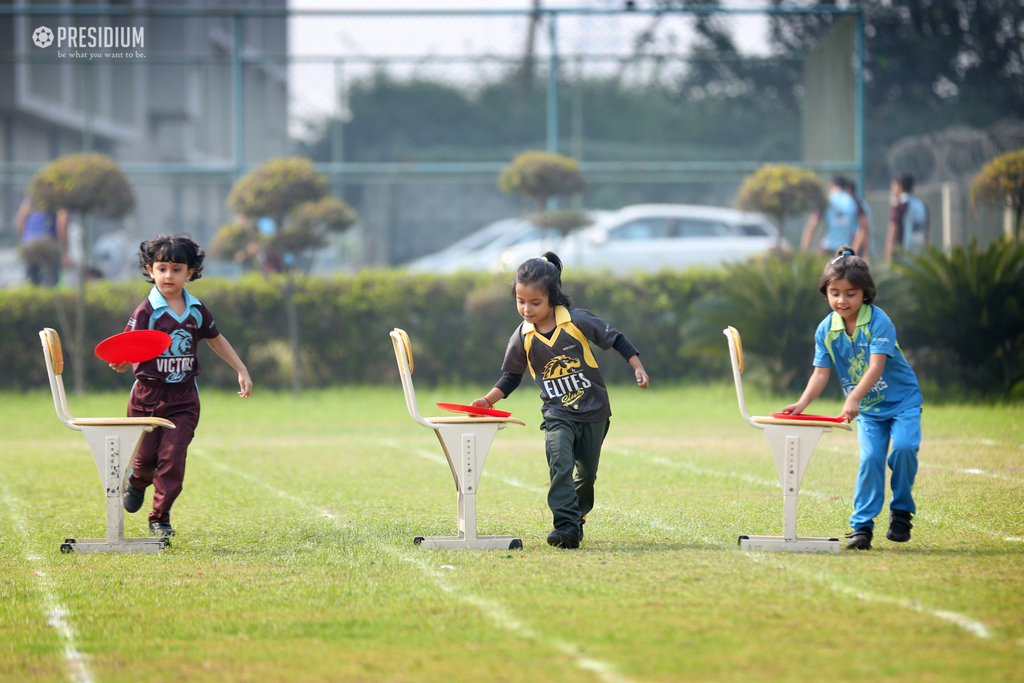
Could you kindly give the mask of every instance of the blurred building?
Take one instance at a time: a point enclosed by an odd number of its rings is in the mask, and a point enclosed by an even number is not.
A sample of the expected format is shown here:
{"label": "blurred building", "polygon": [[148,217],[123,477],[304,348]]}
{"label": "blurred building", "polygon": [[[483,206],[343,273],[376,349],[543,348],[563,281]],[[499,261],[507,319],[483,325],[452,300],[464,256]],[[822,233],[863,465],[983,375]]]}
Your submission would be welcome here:
{"label": "blurred building", "polygon": [[[117,231],[128,245],[160,232],[188,231],[205,243],[230,216],[224,201],[241,167],[287,152],[287,0],[212,2],[133,0],[109,2],[109,14],[66,1],[67,13],[54,13],[48,4],[45,12],[24,0],[17,0],[0,15],[0,156],[7,172],[0,175],[0,246],[12,247],[16,240],[14,217],[30,178],[40,165],[65,154],[92,150],[110,155],[121,164],[137,193],[137,211],[117,224],[99,223],[98,235]],[[227,9],[259,10],[235,16]],[[211,14],[222,3],[225,12]]]}

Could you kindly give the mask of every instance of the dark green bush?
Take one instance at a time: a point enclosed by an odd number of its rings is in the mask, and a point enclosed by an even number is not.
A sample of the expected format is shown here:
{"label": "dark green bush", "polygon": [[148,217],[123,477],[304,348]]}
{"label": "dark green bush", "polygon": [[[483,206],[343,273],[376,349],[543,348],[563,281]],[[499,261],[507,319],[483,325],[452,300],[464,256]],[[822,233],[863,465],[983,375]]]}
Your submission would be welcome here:
{"label": "dark green bush", "polygon": [[758,358],[760,362],[749,364],[768,376],[773,389],[780,392],[794,392],[803,388],[812,369],[815,329],[830,309],[817,289],[825,261],[821,257],[802,255],[780,258],[772,257],[727,266],[718,289],[696,303],[685,331],[686,345],[696,354],[701,354],[710,360],[725,357],[727,347],[722,330],[729,325],[735,327],[741,334],[744,352]]}
{"label": "dark green bush", "polygon": [[[442,277],[393,271],[367,271],[356,275],[327,278],[297,277],[295,295],[301,331],[301,360],[306,386],[397,382],[397,368],[387,332],[400,326],[411,335],[416,364],[417,383],[478,383],[488,386],[498,378],[507,340],[520,321],[507,279],[469,273]],[[591,273],[565,280],[576,306],[588,308],[625,333],[641,351],[643,359],[658,382],[702,374],[703,360],[685,354],[679,333],[690,305],[719,277],[713,273],[665,274],[618,280]],[[220,330],[247,363],[256,386],[286,387],[290,379],[291,356],[286,352],[285,276],[250,275],[234,281],[205,278],[189,285],[188,290],[209,305]],[[55,327],[69,349],[71,340],[60,312],[61,305],[71,315],[75,295],[71,290],[20,288],[0,291],[0,310],[6,322],[0,330],[0,346],[9,362],[0,369],[0,385],[9,389],[38,388],[47,381],[37,334],[44,327]],[[148,286],[141,280],[131,283],[99,283],[88,289],[86,346],[88,353],[87,384],[90,389],[128,388],[131,378],[111,372],[90,350],[105,337],[120,332],[137,304],[148,294]],[[201,344],[202,382],[228,389],[237,381],[232,369]],[[633,371],[613,352],[597,356],[609,380],[630,381]]]}
{"label": "dark green bush", "polygon": [[[587,308],[623,332],[640,351],[645,367],[656,385],[677,381],[726,380],[730,377],[723,328],[730,324],[740,329],[754,376],[761,372],[777,390],[791,393],[802,388],[810,371],[814,328],[829,310],[815,288],[824,262],[820,258],[799,256],[790,260],[768,259],[707,271],[670,272],[616,279],[600,273],[567,274],[565,285],[577,307]],[[507,277],[472,274],[438,276],[391,271],[368,271],[355,275],[326,278],[296,277],[295,297],[301,332],[300,360],[306,385],[397,383],[397,368],[388,332],[398,326],[410,333],[415,356],[416,381],[423,384],[464,383],[488,387],[498,378],[507,340],[519,322]],[[1024,247],[1000,244],[983,251],[970,247],[948,256],[932,251],[894,272],[878,271],[879,303],[894,318],[903,348],[926,388],[962,388],[1007,397],[1024,381]],[[288,350],[284,292],[287,276],[252,275],[236,280],[202,278],[188,288],[209,306],[221,331],[246,362],[257,387],[285,388],[290,384],[292,357]],[[24,287],[0,291],[0,349],[6,362],[0,367],[0,388],[21,390],[43,387],[47,381],[37,331],[54,326],[70,350],[66,319],[73,318],[75,291]],[[129,283],[98,282],[87,291],[87,386],[91,389],[129,389],[131,377],[114,373],[90,353],[99,341],[120,331],[150,287],[142,279]],[[236,386],[235,372],[201,344],[202,384],[228,388]],[[632,370],[614,351],[596,353],[605,376],[610,382],[632,382]]]}
{"label": "dark green bush", "polygon": [[1020,392],[1024,379],[1024,245],[1018,242],[996,241],[983,250],[974,241],[968,247],[955,247],[948,255],[933,247],[895,267],[904,295],[899,297],[899,309],[904,322],[906,345],[917,352],[915,368],[932,377],[938,387],[965,389],[973,393],[1006,397]]}

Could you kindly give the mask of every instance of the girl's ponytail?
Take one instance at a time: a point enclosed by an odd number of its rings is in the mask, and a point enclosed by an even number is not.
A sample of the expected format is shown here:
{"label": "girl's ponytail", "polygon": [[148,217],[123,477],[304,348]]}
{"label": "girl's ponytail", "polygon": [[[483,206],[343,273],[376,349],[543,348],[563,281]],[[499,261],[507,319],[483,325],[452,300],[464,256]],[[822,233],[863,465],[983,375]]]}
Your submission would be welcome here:
{"label": "girl's ponytail", "polygon": [[554,252],[548,251],[543,254],[542,258],[552,264],[557,268],[559,275],[560,275],[563,269],[563,265],[560,259]]}
{"label": "girl's ponytail", "polygon": [[537,287],[547,292],[551,307],[560,306],[571,307],[571,300],[568,294],[562,290],[561,276],[563,265],[560,259],[555,253],[548,251],[542,257],[529,259],[519,266],[515,278],[511,284],[512,296],[516,297],[516,285],[519,284]]}

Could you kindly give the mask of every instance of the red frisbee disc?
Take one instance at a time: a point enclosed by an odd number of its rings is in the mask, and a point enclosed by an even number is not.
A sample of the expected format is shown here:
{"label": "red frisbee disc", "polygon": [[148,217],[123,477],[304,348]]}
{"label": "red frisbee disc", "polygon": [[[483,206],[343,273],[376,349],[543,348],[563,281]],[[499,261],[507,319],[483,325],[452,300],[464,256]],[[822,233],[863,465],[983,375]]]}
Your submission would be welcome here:
{"label": "red frisbee disc", "polygon": [[479,416],[500,417],[510,417],[513,413],[497,410],[457,404],[443,403],[436,403],[441,408],[447,411]]}
{"label": "red frisbee disc", "polygon": [[118,364],[125,362],[136,363],[147,361],[160,355],[170,347],[172,340],[169,334],[156,330],[138,330],[121,333],[110,337],[99,343],[95,349],[95,355],[100,359],[109,363]]}
{"label": "red frisbee disc", "polygon": [[778,419],[788,419],[806,421],[822,421],[838,423],[844,422],[843,416],[827,416],[803,414],[775,413],[770,413],[770,417]]}

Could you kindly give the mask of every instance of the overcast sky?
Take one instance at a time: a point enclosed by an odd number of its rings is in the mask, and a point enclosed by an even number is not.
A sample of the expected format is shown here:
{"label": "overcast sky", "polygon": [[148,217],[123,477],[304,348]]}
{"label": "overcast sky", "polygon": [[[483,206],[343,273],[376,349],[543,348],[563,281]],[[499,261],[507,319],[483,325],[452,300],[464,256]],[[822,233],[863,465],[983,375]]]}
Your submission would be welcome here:
{"label": "overcast sky", "polygon": [[[364,76],[372,67],[366,58],[391,57],[408,60],[398,71],[408,73],[415,71],[432,78],[447,78],[454,82],[479,80],[500,67],[492,62],[481,61],[441,66],[428,58],[491,55],[517,57],[524,52],[529,18],[522,15],[488,15],[488,11],[531,8],[531,0],[290,0],[292,10],[484,10],[478,14],[463,16],[292,16],[289,28],[289,50],[297,60],[290,71],[290,105],[293,120],[312,119],[339,111],[336,94],[340,83]],[[560,54],[630,54],[634,36],[652,22],[649,14],[562,15],[557,26]],[[764,19],[753,15],[731,15],[721,18],[732,26],[738,41],[746,50],[763,52]],[[661,35],[674,33],[679,51],[684,52],[691,35],[691,19],[676,16],[662,23]],[[623,5],[622,0],[545,0],[544,8],[571,8],[616,9]],[[547,28],[542,26],[536,41],[537,54],[548,54]],[[748,1],[726,0],[726,5],[736,7],[758,6]],[[331,60],[346,59],[340,68]],[[293,134],[298,134],[302,127],[293,125]],[[414,58],[427,58],[417,66]]]}

